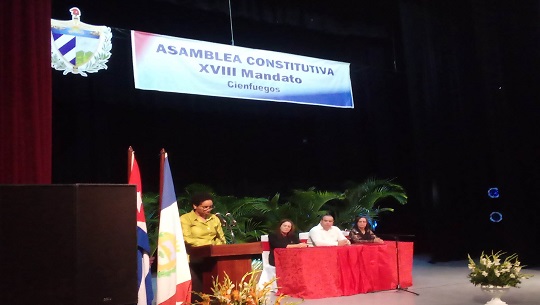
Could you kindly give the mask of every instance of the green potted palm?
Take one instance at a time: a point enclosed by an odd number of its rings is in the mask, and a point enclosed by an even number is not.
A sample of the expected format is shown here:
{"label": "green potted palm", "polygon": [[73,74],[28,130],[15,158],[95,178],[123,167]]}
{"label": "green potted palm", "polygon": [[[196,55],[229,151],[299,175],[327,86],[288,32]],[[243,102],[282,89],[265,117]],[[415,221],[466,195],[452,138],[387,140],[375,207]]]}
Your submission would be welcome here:
{"label": "green potted palm", "polygon": [[344,193],[345,201],[333,206],[333,208],[339,222],[339,225],[343,227],[349,227],[357,215],[368,216],[372,220],[376,220],[382,212],[393,212],[394,208],[384,207],[380,207],[381,203],[388,202],[388,198],[401,205],[405,205],[408,201],[408,197],[404,188],[400,185],[396,183],[391,179],[382,179],[368,178],[363,182],[358,184],[349,182],[349,186]]}
{"label": "green potted palm", "polygon": [[[239,198],[234,196],[226,195],[226,196],[217,194],[211,187],[203,184],[189,184],[178,197],[178,202],[181,215],[192,208],[190,201],[191,196],[197,192],[207,192],[213,195],[215,209],[211,212],[225,215],[229,212],[236,222],[236,226],[229,226],[224,229],[225,236],[228,243],[232,243],[234,238],[235,243],[253,242],[259,240],[261,235],[266,233],[264,226],[265,215],[268,211],[267,198],[249,197],[245,197]],[[229,223],[232,221],[229,218]]]}
{"label": "green potted palm", "polygon": [[[393,208],[379,206],[385,199],[390,198],[401,204],[407,203],[407,196],[403,187],[388,179],[377,179],[371,178],[359,184],[352,183],[345,192],[322,191],[312,187],[305,190],[297,189],[293,190],[290,195],[284,198],[278,193],[269,198],[224,196],[217,194],[210,186],[195,183],[187,186],[177,197],[180,216],[191,210],[190,197],[197,192],[208,192],[214,195],[215,207],[214,213],[218,212],[224,215],[230,212],[236,221],[236,226],[225,230],[227,241],[232,242],[234,237],[236,243],[251,242],[259,240],[261,235],[271,232],[281,219],[287,218],[292,220],[300,231],[308,231],[320,221],[320,217],[329,212],[333,213],[337,220],[336,225],[342,228],[348,228],[356,215],[365,215],[375,219],[382,212],[393,211]],[[147,193],[143,195],[143,200],[152,254],[156,252],[159,223],[159,216],[158,195],[154,193]]]}
{"label": "green potted palm", "polygon": [[293,190],[292,194],[288,197],[285,203],[279,204],[274,203],[273,210],[273,218],[271,224],[273,230],[280,219],[287,218],[293,221],[299,231],[308,231],[313,227],[319,223],[321,217],[328,212],[328,208],[327,203],[334,200],[338,200],[344,198],[341,192],[321,191],[317,190],[313,187],[306,190]]}
{"label": "green potted palm", "polygon": [[143,205],[146,220],[148,239],[149,237],[150,251],[150,257],[153,257],[157,249],[157,245],[159,225],[159,216],[160,212],[159,207],[159,195],[156,193],[144,193],[142,197]]}

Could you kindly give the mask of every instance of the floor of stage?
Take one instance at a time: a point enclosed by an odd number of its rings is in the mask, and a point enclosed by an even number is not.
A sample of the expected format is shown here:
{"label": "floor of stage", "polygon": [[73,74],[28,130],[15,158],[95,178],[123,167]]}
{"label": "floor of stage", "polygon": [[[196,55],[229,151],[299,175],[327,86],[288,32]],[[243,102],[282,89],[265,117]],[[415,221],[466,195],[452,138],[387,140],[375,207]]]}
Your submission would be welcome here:
{"label": "floor of stage", "polygon": [[[466,260],[431,264],[428,256],[415,255],[413,269],[413,286],[406,291],[393,290],[333,298],[303,300],[302,305],[354,304],[385,305],[463,305],[485,304],[490,298],[476,286],[470,283],[467,277],[468,271]],[[532,278],[523,280],[520,288],[513,288],[501,298],[509,305],[540,305],[540,267],[523,269],[525,273],[534,274]],[[294,298],[285,298],[280,304],[302,300]],[[275,296],[271,295],[268,304],[273,304]],[[415,292],[420,295],[416,295],[409,292]]]}
{"label": "floor of stage", "polygon": [[[413,286],[406,291],[395,290],[324,299],[306,300],[300,304],[307,305],[350,304],[389,305],[463,305],[484,304],[490,300],[489,296],[482,292],[479,286],[475,286],[469,282],[468,275],[467,260],[432,264],[428,262],[429,256],[414,256],[413,275]],[[534,277],[522,281],[521,288],[511,288],[509,292],[501,298],[509,305],[540,305],[540,268],[523,269],[525,273],[534,274]],[[288,298],[284,301],[301,301],[300,299]],[[409,292],[415,292],[420,295],[416,295]]]}

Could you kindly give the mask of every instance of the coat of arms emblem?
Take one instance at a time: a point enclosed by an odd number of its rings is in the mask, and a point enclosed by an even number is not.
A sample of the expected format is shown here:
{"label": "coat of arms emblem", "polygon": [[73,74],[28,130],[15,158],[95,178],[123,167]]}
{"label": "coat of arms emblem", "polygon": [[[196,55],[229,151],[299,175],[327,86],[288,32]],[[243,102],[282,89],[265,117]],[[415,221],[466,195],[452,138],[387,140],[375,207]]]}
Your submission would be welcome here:
{"label": "coat of arms emblem", "polygon": [[71,73],[87,76],[87,73],[94,73],[101,69],[107,69],[107,62],[111,55],[112,44],[111,41],[112,37],[111,28],[104,26],[97,26],[86,24],[80,21],[81,11],[76,6],[70,9],[72,20],[67,21],[63,21],[51,19],[51,44],[52,66],[54,69],[62,71],[64,75]]}

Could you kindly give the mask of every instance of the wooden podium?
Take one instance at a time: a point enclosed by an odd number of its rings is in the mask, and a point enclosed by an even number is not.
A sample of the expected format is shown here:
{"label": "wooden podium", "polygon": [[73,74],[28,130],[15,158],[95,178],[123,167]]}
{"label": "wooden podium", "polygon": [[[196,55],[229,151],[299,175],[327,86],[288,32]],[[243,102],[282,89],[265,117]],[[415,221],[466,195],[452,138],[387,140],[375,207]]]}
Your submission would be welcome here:
{"label": "wooden podium", "polygon": [[[190,256],[190,266],[195,274],[202,283],[202,292],[212,294],[212,289],[213,280],[219,276],[220,282],[224,277],[224,271],[228,274],[232,282],[237,283],[241,280],[244,275],[252,269],[251,264],[253,255],[257,255],[262,253],[262,246],[261,242],[255,242],[251,243],[201,246],[199,247],[190,247],[187,249]],[[195,282],[193,289],[196,291]]]}

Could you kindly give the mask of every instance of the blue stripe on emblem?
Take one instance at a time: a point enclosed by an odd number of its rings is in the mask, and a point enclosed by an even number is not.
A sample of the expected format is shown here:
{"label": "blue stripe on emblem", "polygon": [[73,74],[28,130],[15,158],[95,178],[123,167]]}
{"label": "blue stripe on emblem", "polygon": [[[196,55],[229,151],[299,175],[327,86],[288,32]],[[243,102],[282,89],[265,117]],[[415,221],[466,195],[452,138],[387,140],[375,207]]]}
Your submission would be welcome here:
{"label": "blue stripe on emblem", "polygon": [[[60,47],[58,49],[63,56],[75,48],[76,44],[76,38],[74,37]],[[70,64],[71,62],[74,66],[76,62],[74,61],[77,59],[73,58],[75,59],[70,60]]]}
{"label": "blue stripe on emblem", "polygon": [[53,38],[55,41],[63,35],[59,33],[52,32]]}

